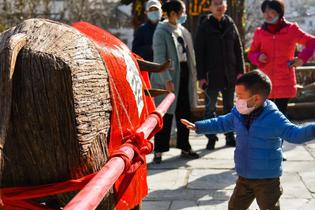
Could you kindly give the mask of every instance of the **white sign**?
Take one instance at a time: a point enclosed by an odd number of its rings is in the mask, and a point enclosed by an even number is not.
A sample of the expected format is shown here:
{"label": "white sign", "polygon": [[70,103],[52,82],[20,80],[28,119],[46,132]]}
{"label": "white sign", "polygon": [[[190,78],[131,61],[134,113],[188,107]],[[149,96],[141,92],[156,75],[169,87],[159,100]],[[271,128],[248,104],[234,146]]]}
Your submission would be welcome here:
{"label": "white sign", "polygon": [[140,75],[138,70],[133,59],[132,58],[129,53],[129,49],[128,48],[124,49],[121,47],[116,46],[120,53],[124,59],[126,66],[126,79],[128,82],[133,92],[137,106],[138,112],[138,114],[139,118],[141,114],[144,107],[143,96],[142,87],[142,83]]}

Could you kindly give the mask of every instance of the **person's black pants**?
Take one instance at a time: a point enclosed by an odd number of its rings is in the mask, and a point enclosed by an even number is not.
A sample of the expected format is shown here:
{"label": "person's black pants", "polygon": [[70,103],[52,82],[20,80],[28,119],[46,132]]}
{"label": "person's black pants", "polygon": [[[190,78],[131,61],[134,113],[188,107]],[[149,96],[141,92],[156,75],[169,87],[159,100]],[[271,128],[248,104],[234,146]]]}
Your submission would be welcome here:
{"label": "person's black pants", "polygon": [[[205,109],[205,119],[213,118],[216,117],[216,110],[217,98],[220,91],[222,93],[223,101],[223,114],[226,114],[230,112],[234,105],[234,95],[235,89],[233,88],[217,89],[213,89],[207,88],[206,93],[205,104],[206,102]],[[206,134],[207,138],[212,141],[215,141],[217,138],[215,134]],[[233,135],[234,135],[233,132],[230,132],[225,134],[226,136]]]}
{"label": "person's black pants", "polygon": [[286,116],[287,114],[287,108],[288,106],[289,98],[277,98],[273,99],[269,99],[274,102],[279,110],[280,111]]}
{"label": "person's black pants", "polygon": [[[177,103],[175,112],[177,131],[177,148],[187,151],[191,149],[191,146],[189,142],[189,130],[180,121],[181,117],[185,119],[190,120],[191,116],[191,112],[190,108],[188,84],[189,84],[189,71],[187,63],[181,63],[180,83],[179,88],[179,92],[177,96]],[[170,138],[172,124],[173,114],[166,114],[163,118],[163,126],[162,130],[158,132],[155,136],[154,145],[155,146],[154,151],[157,152],[165,152],[169,150],[169,146]]]}
{"label": "person's black pants", "polygon": [[[280,111],[286,116],[287,116],[287,110],[289,99],[287,98],[277,98],[273,99],[269,99],[274,102],[279,110]],[[283,143],[283,138],[282,140],[282,145]]]}

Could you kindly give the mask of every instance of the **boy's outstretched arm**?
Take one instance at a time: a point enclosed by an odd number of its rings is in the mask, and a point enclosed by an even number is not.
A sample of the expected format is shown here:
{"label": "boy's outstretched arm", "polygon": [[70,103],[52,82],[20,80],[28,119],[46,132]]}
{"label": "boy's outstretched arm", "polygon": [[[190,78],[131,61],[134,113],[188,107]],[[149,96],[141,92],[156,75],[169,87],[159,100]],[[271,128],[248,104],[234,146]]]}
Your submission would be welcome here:
{"label": "boy's outstretched arm", "polygon": [[185,119],[180,119],[181,123],[185,125],[187,128],[188,129],[192,130],[196,130],[196,128],[195,124]]}
{"label": "boy's outstretched arm", "polygon": [[225,115],[214,118],[209,119],[195,122],[195,124],[183,119],[180,121],[189,129],[194,130],[199,134],[210,134],[221,133],[225,133],[233,131],[234,127],[233,120],[233,115],[230,113]]}
{"label": "boy's outstretched arm", "polygon": [[281,130],[280,137],[285,140],[291,143],[300,144],[301,144],[308,141],[313,140],[315,139],[315,124],[300,125],[300,126],[294,124],[284,117],[282,126],[280,127],[282,128]]}

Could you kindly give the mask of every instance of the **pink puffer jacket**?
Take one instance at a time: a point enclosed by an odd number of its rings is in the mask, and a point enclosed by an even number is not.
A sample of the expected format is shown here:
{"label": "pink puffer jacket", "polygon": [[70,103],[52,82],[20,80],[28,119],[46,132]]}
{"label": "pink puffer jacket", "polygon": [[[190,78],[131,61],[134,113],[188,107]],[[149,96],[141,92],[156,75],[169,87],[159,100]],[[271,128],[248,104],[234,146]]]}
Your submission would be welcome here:
{"label": "pink puffer jacket", "polygon": [[[288,68],[288,61],[293,60],[296,47],[296,44],[300,44],[306,46],[298,56],[300,58],[306,63],[313,55],[315,50],[315,37],[302,31],[296,23],[286,22],[286,25],[277,33],[273,34],[262,28],[257,28],[255,32],[248,56],[249,60],[254,64],[258,66],[259,69],[269,76],[272,82],[272,90],[269,98],[293,98],[296,94],[296,80],[294,68]],[[258,61],[258,57],[263,52],[267,57],[267,63],[262,63]]]}

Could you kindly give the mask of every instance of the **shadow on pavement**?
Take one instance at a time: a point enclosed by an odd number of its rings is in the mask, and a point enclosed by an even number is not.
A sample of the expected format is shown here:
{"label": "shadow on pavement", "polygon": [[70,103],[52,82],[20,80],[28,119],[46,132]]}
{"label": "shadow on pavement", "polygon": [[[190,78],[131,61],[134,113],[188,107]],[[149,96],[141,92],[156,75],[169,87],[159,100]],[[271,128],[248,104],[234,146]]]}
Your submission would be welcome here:
{"label": "shadow on pavement", "polygon": [[[179,201],[182,203],[181,208],[186,208],[200,206],[217,205],[228,201],[233,190],[236,178],[237,178],[234,170],[229,170],[218,173],[206,175],[196,179],[189,182],[184,186],[174,189],[157,189],[151,192],[145,200],[150,201]],[[150,172],[150,171],[148,176],[152,175]]]}

